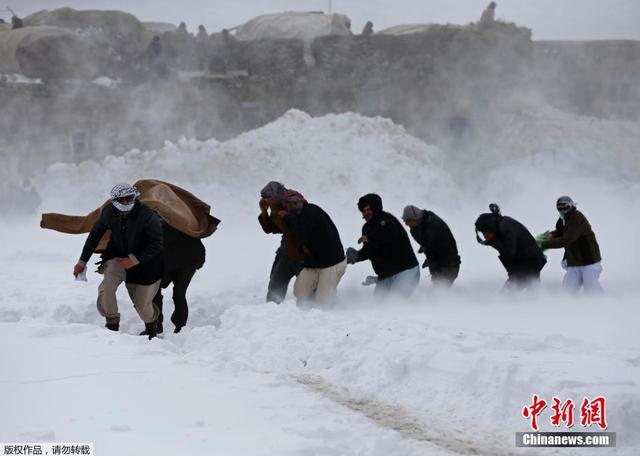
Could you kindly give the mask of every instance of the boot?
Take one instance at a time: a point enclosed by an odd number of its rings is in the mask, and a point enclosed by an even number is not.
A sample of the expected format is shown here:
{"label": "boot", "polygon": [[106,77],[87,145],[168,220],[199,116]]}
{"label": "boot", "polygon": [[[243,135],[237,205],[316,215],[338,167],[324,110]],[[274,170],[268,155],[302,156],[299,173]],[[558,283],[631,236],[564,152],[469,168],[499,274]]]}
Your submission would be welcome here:
{"label": "boot", "polygon": [[105,327],[110,330],[113,331],[119,331],[119,318],[107,318],[106,321]]}
{"label": "boot", "polygon": [[[162,322],[156,321],[156,335],[163,334],[163,326]],[[144,330],[138,334],[141,336],[146,335],[148,335],[147,326],[147,324],[145,324],[145,330]]]}
{"label": "boot", "polygon": [[150,340],[155,337],[157,336],[157,321],[154,321],[149,323],[145,323],[145,335],[148,335],[148,339]]}

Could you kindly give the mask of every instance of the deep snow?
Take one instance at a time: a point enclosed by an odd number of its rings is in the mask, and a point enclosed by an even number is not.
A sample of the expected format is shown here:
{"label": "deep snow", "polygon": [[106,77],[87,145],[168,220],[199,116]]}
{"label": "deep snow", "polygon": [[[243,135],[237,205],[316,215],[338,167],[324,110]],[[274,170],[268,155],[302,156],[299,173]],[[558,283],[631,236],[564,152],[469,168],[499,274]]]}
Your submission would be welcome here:
{"label": "deep snow", "polygon": [[[88,283],[75,282],[70,274],[85,238],[38,229],[38,215],[2,220],[0,274],[5,292],[0,297],[0,383],[3,394],[0,441],[93,441],[96,454],[305,454],[309,455],[470,454],[636,454],[640,449],[640,337],[637,331],[637,275],[640,251],[635,233],[640,222],[637,147],[640,143],[638,124],[581,118],[520,100],[502,130],[486,136],[467,151],[442,150],[419,141],[388,120],[345,114],[313,118],[294,110],[275,122],[226,142],[184,140],[156,151],[136,152],[78,165],[58,164],[32,180],[43,200],[40,212],[87,213],[103,201],[114,182],[158,177],[185,187],[213,205],[213,213],[223,220],[218,232],[206,241],[208,260],[190,287],[190,322],[183,332],[150,342],[135,335],[143,327],[121,289],[123,323],[119,335],[106,331],[94,305],[99,276],[90,271]],[[372,271],[367,263],[349,267],[339,289],[341,300],[336,309],[299,311],[291,298],[280,306],[264,303],[267,275],[279,238],[263,234],[257,223],[259,189],[271,179],[281,180],[327,210],[336,221],[345,247],[356,244],[362,220],[356,208],[357,197],[372,190],[381,194],[387,210],[398,215],[406,203],[433,209],[451,225],[462,256],[461,276],[449,293],[435,293],[424,275],[412,302],[374,302],[360,281]],[[555,197],[571,194],[594,226],[603,254],[605,297],[569,298],[561,292],[560,251],[549,251],[540,292],[508,296],[499,293],[505,275],[493,250],[475,244],[472,221],[494,200],[536,234],[555,225]],[[618,449],[515,451],[513,433],[530,429],[520,412],[533,393],[581,402],[582,397],[606,396],[609,430],[617,432]],[[543,430],[552,430],[543,411]]]}

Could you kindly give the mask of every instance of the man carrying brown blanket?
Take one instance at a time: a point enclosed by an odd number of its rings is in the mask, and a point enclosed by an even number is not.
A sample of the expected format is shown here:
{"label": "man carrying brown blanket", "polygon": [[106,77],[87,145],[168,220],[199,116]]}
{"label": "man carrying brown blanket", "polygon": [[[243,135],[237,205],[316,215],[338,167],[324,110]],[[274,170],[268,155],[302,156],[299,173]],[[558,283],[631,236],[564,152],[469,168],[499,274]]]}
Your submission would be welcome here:
{"label": "man carrying brown blanket", "polygon": [[[162,333],[162,289],[173,283],[173,299],[175,306],[171,319],[177,333],[187,323],[188,309],[186,298],[187,288],[196,270],[203,266],[205,258],[205,248],[200,239],[211,235],[221,221],[210,215],[210,206],[189,192],[175,185],[157,180],[139,180],[134,185],[139,194],[137,200],[147,205],[161,217],[164,255],[164,271],[161,284],[153,300],[159,310],[157,325],[157,334]],[[112,200],[108,200],[99,208],[84,216],[72,216],[54,213],[47,213],[42,215],[41,227],[71,234],[77,234],[89,232],[99,218],[104,209],[113,205]],[[104,253],[109,240],[110,232],[106,232],[95,251]],[[147,335],[147,329],[142,333]]]}
{"label": "man carrying brown blanket", "polygon": [[123,281],[135,308],[143,322],[149,339],[156,337],[156,326],[160,311],[152,301],[159,288],[163,270],[163,247],[162,224],[157,214],[145,204],[137,200],[138,190],[132,185],[121,183],[111,189],[111,204],[103,209],[88,236],[78,262],[74,267],[73,273],[76,277],[86,269],[86,265],[107,230],[111,230],[111,237],[102,256],[104,262],[102,266],[104,277],[99,287],[97,303],[98,310],[106,319],[106,328],[115,331],[119,330],[120,315],[117,307],[116,290]]}

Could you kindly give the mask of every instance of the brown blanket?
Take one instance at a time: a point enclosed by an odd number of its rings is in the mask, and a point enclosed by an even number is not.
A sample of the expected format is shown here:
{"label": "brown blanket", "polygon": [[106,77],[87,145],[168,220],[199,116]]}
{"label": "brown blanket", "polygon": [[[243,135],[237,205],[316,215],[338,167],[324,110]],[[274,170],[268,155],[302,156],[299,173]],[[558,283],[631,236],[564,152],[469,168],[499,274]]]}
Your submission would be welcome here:
{"label": "brown blanket", "polygon": [[[139,180],[135,185],[140,193],[139,199],[154,210],[172,227],[194,238],[204,238],[209,236],[216,230],[220,220],[210,215],[210,206],[187,191],[172,184],[157,180]],[[79,234],[89,232],[105,206],[112,203],[108,199],[103,205],[85,216],[75,216],[53,213],[43,213],[40,224],[42,228],[50,229],[69,234]],[[109,238],[109,232],[107,232],[96,250],[100,251],[104,249]]]}

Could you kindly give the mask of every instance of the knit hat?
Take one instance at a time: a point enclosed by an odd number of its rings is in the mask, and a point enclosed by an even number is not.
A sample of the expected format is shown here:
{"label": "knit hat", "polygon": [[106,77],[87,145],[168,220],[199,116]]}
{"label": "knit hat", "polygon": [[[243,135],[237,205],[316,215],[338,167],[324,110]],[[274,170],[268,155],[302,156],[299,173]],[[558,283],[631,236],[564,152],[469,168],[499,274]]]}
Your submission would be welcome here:
{"label": "knit hat", "polygon": [[406,220],[410,220],[421,221],[423,217],[423,211],[419,208],[413,205],[408,205],[403,209],[402,219],[406,221]]}
{"label": "knit hat", "polygon": [[272,197],[281,198],[286,189],[282,183],[275,181],[271,181],[261,190],[260,194],[262,198],[270,198]]}

